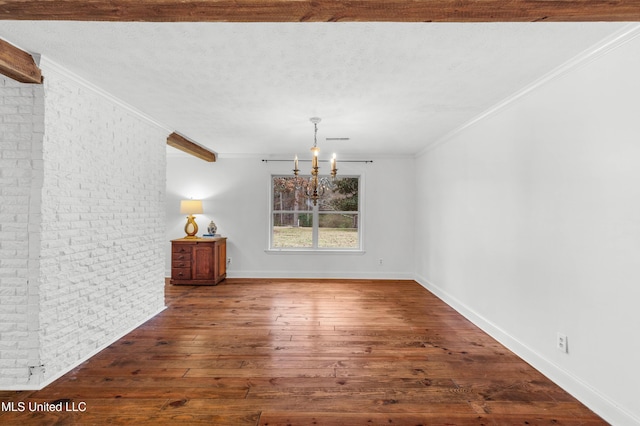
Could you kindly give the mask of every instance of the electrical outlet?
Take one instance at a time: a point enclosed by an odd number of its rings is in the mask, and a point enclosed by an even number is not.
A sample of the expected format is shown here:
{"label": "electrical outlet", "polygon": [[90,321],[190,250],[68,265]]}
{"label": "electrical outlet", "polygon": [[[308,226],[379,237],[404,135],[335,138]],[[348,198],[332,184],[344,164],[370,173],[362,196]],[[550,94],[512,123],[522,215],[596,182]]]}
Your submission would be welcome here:
{"label": "electrical outlet", "polygon": [[557,335],[557,348],[560,352],[567,353],[568,353],[568,342],[567,337],[565,334],[558,332]]}
{"label": "electrical outlet", "polygon": [[32,380],[37,383],[39,383],[44,375],[45,371],[45,366],[42,364],[35,366],[28,366],[28,381],[32,382]]}
{"label": "electrical outlet", "polygon": [[383,265],[383,260],[381,257],[379,260],[379,265]]}
{"label": "electrical outlet", "polygon": [[227,265],[231,265],[232,263],[232,257],[228,257],[227,260]]}

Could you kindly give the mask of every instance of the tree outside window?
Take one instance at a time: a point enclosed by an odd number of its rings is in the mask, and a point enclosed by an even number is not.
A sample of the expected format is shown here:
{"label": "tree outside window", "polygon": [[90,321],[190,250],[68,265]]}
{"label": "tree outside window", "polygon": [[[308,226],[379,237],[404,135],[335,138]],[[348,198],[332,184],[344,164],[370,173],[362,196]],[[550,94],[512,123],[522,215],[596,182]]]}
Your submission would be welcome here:
{"label": "tree outside window", "polygon": [[359,196],[360,178],[356,176],[339,177],[332,181],[326,176],[321,179],[325,190],[315,207],[304,191],[311,176],[272,176],[272,224],[271,249],[360,249]]}

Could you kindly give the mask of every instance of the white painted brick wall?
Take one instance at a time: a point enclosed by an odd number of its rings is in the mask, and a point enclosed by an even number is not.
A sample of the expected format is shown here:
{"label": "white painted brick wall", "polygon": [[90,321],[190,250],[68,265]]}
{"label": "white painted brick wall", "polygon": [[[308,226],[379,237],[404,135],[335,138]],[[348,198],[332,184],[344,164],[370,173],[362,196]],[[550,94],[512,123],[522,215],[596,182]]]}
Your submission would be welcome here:
{"label": "white painted brick wall", "polygon": [[56,69],[47,69],[46,63],[41,65],[45,74],[45,132],[43,144],[44,178],[42,193],[42,216],[40,290],[41,361],[45,366],[45,379],[65,370],[164,307],[164,283],[165,209],[164,205],[167,131],[159,127]]}
{"label": "white painted brick wall", "polygon": [[38,229],[40,204],[40,189],[42,182],[42,145],[44,116],[43,111],[43,86],[22,84],[0,75],[0,385],[12,387],[25,385],[28,381],[28,366],[38,361],[38,312],[37,277],[33,272],[37,267],[39,241],[37,233],[30,232]]}
{"label": "white painted brick wall", "polygon": [[[43,58],[44,85],[24,85],[0,78],[0,334],[0,389],[32,388],[58,376],[164,307],[164,293],[165,201],[166,138],[168,131]],[[29,378],[28,365],[45,366],[45,375]]]}

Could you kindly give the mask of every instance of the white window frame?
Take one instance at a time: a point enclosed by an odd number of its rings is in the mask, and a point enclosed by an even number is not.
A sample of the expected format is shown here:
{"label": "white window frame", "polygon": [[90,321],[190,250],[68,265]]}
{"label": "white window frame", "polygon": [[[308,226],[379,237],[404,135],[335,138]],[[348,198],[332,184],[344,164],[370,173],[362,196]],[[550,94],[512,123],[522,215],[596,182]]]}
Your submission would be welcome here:
{"label": "white window frame", "polygon": [[[318,206],[314,206],[313,210],[305,211],[298,211],[299,214],[312,214],[312,242],[315,247],[273,247],[273,242],[274,214],[281,212],[273,208],[274,189],[273,180],[277,177],[292,177],[289,175],[277,173],[273,173],[269,175],[269,201],[268,211],[269,215],[268,244],[267,253],[281,253],[285,254],[289,253],[312,254],[333,254],[337,253],[352,254],[364,254],[363,239],[363,226],[364,222],[363,217],[364,193],[364,174],[354,174],[342,175],[339,177],[352,178],[358,178],[358,211],[331,211],[321,212]],[[328,248],[317,247],[318,242],[319,222],[319,218],[320,214],[357,214],[358,218],[358,248],[336,248],[332,247]],[[310,177],[310,175],[301,175],[301,177]],[[318,177],[328,177],[322,175]]]}

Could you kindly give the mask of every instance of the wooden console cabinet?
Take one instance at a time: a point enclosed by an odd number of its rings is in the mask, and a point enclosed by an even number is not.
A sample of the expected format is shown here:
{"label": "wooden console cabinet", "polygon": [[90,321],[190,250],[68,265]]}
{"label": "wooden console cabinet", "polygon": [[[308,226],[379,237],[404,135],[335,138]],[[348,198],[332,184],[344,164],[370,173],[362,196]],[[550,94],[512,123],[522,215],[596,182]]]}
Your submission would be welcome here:
{"label": "wooden console cabinet", "polygon": [[214,238],[187,238],[172,240],[172,259],[171,278],[170,283],[174,285],[216,285],[226,278],[226,237],[216,237]]}

